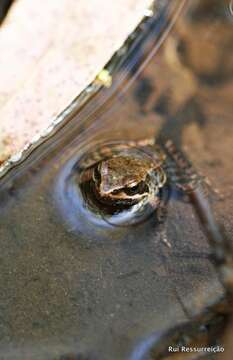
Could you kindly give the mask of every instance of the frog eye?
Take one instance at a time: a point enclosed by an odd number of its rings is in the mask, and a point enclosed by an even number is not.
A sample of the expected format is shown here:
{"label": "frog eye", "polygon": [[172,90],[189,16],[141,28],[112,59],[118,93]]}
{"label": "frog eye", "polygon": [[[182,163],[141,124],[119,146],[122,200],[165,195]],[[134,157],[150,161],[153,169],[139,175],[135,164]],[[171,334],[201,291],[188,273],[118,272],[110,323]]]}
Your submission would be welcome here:
{"label": "frog eye", "polygon": [[142,194],[146,192],[149,192],[148,186],[143,182],[141,181],[140,183],[134,186],[129,188],[125,188],[124,191],[126,194],[130,196],[138,194]]}

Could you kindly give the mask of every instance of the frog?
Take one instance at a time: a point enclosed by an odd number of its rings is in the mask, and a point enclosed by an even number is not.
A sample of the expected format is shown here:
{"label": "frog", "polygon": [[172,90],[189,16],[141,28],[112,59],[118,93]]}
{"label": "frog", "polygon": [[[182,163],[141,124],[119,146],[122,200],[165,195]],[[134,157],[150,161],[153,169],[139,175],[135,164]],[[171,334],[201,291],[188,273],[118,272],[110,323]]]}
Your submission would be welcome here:
{"label": "frog", "polygon": [[167,181],[167,176],[163,166],[165,158],[161,151],[155,145],[151,146],[148,141],[134,141],[110,144],[104,145],[95,151],[89,154],[82,162],[80,183],[89,182],[90,187],[100,205],[104,205],[105,209],[109,206],[123,210],[132,207],[135,209],[142,209],[148,203],[153,209],[158,208],[161,201],[161,192]]}
{"label": "frog", "polygon": [[112,213],[130,210],[132,215],[138,211],[142,212],[148,206],[154,211],[156,210],[158,220],[162,223],[166,212],[166,201],[163,196],[166,192],[165,189],[172,188],[184,194],[192,191],[199,183],[202,179],[196,172],[193,167],[181,151],[179,151],[173,142],[168,139],[162,144],[157,144],[154,139],[144,139],[136,141],[125,141],[109,143],[98,146],[95,150],[89,152],[79,161],[80,184],[88,183],[89,189],[94,196],[96,202],[99,206],[99,210]]}
{"label": "frog", "polygon": [[132,155],[121,153],[118,155],[114,156],[99,163],[93,174],[93,178],[97,192],[102,201],[110,203],[116,203],[120,205],[126,205],[149,201],[156,198],[159,191],[164,185],[166,181],[166,175],[159,162],[150,160],[146,157],[142,158],[138,158],[131,154]]}

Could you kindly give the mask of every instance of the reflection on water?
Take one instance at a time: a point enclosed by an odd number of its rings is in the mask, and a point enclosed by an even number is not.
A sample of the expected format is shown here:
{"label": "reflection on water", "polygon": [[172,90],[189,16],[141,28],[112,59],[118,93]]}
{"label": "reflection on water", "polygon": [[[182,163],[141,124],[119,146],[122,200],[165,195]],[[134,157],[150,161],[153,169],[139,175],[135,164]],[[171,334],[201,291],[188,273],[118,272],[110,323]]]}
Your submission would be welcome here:
{"label": "reflection on water", "polygon": [[[210,184],[210,201],[217,221],[224,226],[228,235],[232,232],[232,164],[233,160],[232,145],[233,124],[231,119],[232,109],[233,65],[232,47],[233,33],[228,1],[187,1],[173,28],[130,88],[125,80],[114,96],[114,87],[100,92],[79,112],[68,120],[64,127],[51,139],[43,144],[20,166],[1,179],[0,199],[1,203],[0,232],[1,243],[0,268],[1,297],[0,304],[0,335],[1,339],[0,358],[13,359],[29,358],[34,359],[57,359],[65,353],[92,354],[98,359],[127,359],[142,339],[150,339],[151,334],[167,329],[202,311],[205,307],[217,302],[223,294],[216,272],[209,259],[210,249],[191,203],[183,196],[170,197],[166,207],[166,218],[163,224],[157,224],[153,215],[146,221],[131,226],[103,227],[101,220],[88,222],[83,206],[82,193],[73,193],[74,187],[65,186],[75,164],[94,144],[115,141],[133,141],[155,137],[160,144],[164,138],[171,138],[178,148],[183,148],[199,173],[207,177]],[[144,47],[135,49],[132,61],[140,60],[148,50],[151,55],[151,36],[143,43]],[[164,32],[163,24],[169,24],[164,12],[153,30]],[[126,66],[113,79],[113,83],[125,78]],[[133,67],[129,77],[137,70]],[[87,355],[86,359],[93,359],[92,355]]]}

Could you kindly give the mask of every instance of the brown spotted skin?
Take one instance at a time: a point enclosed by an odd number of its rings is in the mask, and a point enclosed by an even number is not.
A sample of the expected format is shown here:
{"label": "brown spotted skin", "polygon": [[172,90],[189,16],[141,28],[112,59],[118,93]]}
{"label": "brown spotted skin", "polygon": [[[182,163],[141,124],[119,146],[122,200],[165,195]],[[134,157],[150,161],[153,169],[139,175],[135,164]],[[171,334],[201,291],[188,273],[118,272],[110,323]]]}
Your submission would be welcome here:
{"label": "brown spotted skin", "polygon": [[[162,166],[165,156],[160,152],[156,146],[152,146],[150,140],[144,140],[136,142],[132,141],[124,144],[112,145],[106,145],[87,156],[86,161],[86,169],[82,170],[81,182],[90,181],[94,182],[95,191],[99,199],[105,203],[125,205],[144,202],[158,203],[157,199],[160,189],[165,185],[167,178]],[[82,165],[85,167],[85,160]],[[88,166],[91,162],[92,166]]]}

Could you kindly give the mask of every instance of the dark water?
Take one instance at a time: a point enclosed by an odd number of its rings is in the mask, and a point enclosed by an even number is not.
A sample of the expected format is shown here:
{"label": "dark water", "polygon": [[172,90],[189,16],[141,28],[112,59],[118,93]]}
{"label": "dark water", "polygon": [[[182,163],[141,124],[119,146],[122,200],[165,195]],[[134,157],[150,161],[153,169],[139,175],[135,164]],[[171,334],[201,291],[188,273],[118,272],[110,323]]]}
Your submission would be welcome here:
{"label": "dark water", "polygon": [[[223,295],[223,290],[209,257],[210,249],[205,235],[191,203],[181,196],[171,198],[167,205],[167,214],[164,224],[158,224],[153,216],[146,221],[132,226],[103,226],[82,214],[80,198],[74,191],[70,197],[64,182],[79,158],[93,147],[104,142],[136,140],[150,138],[170,138],[183,149],[198,171],[210,180],[210,201],[217,221],[223,224],[229,237],[232,235],[232,214],[233,204],[232,193],[233,163],[232,142],[233,129],[232,118],[233,64],[232,59],[233,21],[228,1],[186,1],[169,35],[164,36],[181,2],[173,2],[161,9],[155,21],[151,20],[150,31],[144,42],[136,47],[127,64],[122,66],[113,78],[113,88],[102,89],[82,110],[71,116],[57,133],[37,149],[19,166],[3,177],[0,184],[0,236],[1,242],[0,265],[0,359],[67,359],[81,359],[117,360],[122,359],[144,359],[143,354],[151,344],[152,334],[175,325],[202,311],[205,307],[217,302]],[[134,80],[138,65],[147,56],[150,60]],[[77,213],[72,210],[77,198]]]}

